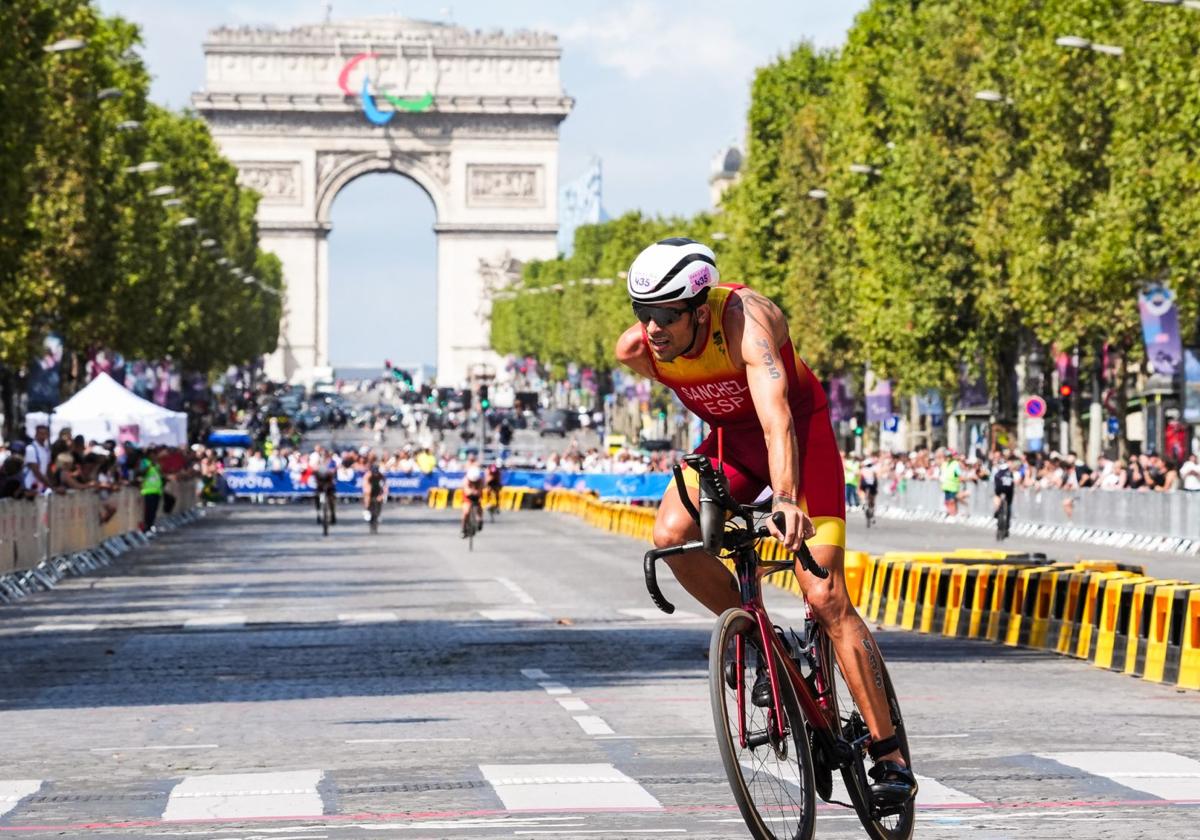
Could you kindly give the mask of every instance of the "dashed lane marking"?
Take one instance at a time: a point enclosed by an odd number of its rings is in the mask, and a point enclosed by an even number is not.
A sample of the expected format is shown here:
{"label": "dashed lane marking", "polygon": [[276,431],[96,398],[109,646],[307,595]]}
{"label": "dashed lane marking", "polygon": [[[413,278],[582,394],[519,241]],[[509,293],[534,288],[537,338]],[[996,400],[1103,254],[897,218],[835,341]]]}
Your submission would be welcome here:
{"label": "dashed lane marking", "polygon": [[558,704],[564,709],[568,711],[586,711],[590,709],[589,705],[581,699],[573,697],[565,697],[557,699]]}
{"label": "dashed lane marking", "polygon": [[1040,754],[1038,756],[1106,778],[1123,786],[1168,800],[1200,800],[1200,761],[1171,752],[1153,751],[1089,751]]}
{"label": "dashed lane marking", "polygon": [[549,675],[542,669],[529,668],[525,669],[521,669],[521,674],[527,678],[536,681],[549,679]]}
{"label": "dashed lane marking", "polygon": [[139,751],[161,751],[184,750],[206,750],[219,748],[219,744],[190,744],[166,745],[121,746],[90,748],[88,752],[99,753],[119,753]]}
{"label": "dashed lane marking", "polygon": [[592,715],[576,715],[572,717],[585,733],[592,736],[614,734],[613,730],[603,719],[598,716]]}
{"label": "dashed lane marking", "polygon": [[364,611],[362,612],[342,613],[338,614],[338,621],[344,624],[383,623],[395,622],[399,621],[399,617],[395,612],[389,611]]}
{"label": "dashed lane marking", "polygon": [[44,623],[33,626],[33,632],[89,632],[97,629],[98,624],[94,623]]}
{"label": "dashed lane marking", "polygon": [[548,694],[553,696],[558,695],[572,694],[571,689],[559,682],[551,680],[537,682]]}
{"label": "dashed lane marking", "polygon": [[662,805],[636,781],[609,764],[523,764],[519,765],[480,765],[480,771],[509,811],[533,810],[542,811],[575,808],[640,808],[661,809]]}
{"label": "dashed lane marking", "polygon": [[244,818],[296,817],[321,816],[325,806],[317,788],[324,774],[319,770],[296,771],[253,774],[236,774],[187,777],[172,789],[162,819],[168,821]]}
{"label": "dashed lane marking", "polygon": [[213,615],[193,617],[185,621],[183,625],[184,629],[206,629],[243,627],[246,623],[246,616],[238,614],[227,614],[225,615]]}
{"label": "dashed lane marking", "polygon": [[485,618],[492,621],[547,621],[550,619],[544,614],[533,610],[511,609],[494,609],[490,610],[482,610],[478,613]]}
{"label": "dashed lane marking", "polygon": [[43,780],[0,780],[0,818],[16,807],[22,799],[38,792],[43,784]]}
{"label": "dashed lane marking", "polygon": [[512,593],[520,603],[527,605],[533,605],[537,602],[524,590],[520,586],[509,579],[501,577],[496,579],[499,583]]}

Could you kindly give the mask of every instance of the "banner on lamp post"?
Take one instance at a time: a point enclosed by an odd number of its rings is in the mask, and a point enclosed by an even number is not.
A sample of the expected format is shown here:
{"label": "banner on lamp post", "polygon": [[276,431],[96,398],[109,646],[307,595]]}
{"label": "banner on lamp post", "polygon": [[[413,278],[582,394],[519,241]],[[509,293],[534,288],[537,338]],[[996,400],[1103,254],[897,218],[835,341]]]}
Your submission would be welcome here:
{"label": "banner on lamp post", "polygon": [[1138,305],[1147,357],[1152,373],[1166,377],[1173,378],[1179,374],[1183,358],[1175,296],[1169,288],[1161,284],[1154,284],[1146,288],[1139,296]]}
{"label": "banner on lamp post", "polygon": [[878,379],[866,394],[866,422],[882,422],[886,420],[893,414],[892,395],[892,382],[888,379]]}
{"label": "banner on lamp post", "polygon": [[1183,417],[1184,422],[1195,424],[1200,424],[1200,348],[1188,348],[1184,353],[1184,384]]}

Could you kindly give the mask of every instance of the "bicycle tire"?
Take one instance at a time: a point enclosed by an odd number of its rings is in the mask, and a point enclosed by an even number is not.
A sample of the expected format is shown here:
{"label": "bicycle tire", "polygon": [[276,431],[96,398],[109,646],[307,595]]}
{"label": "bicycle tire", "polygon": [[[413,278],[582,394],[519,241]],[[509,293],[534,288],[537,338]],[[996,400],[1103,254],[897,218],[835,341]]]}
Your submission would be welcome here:
{"label": "bicycle tire", "polygon": [[323,536],[328,536],[330,523],[330,509],[329,502],[327,497],[323,497],[321,504],[321,513]]}
{"label": "bicycle tire", "polygon": [[[856,766],[852,764],[842,769],[843,780],[860,821],[871,840],[910,840],[915,826],[915,798],[908,800],[898,814],[881,817],[874,816],[870,804],[870,791],[862,789]],[[821,659],[825,666],[826,677],[832,684],[829,694],[841,724],[843,737],[852,742],[868,732],[867,727],[833,653],[832,642],[823,631],[818,630]],[[879,662],[893,725],[900,745],[900,751],[908,767],[912,767],[911,756],[905,727],[896,695],[885,662]]]}
{"label": "bicycle tire", "polygon": [[381,503],[377,501],[373,501],[370,506],[369,532],[373,534],[378,533],[379,522],[381,511]]}
{"label": "bicycle tire", "polygon": [[[714,721],[721,757],[736,803],[751,834],[757,840],[811,840],[815,830],[816,806],[813,769],[807,727],[792,685],[786,678],[779,680],[782,704],[787,718],[791,750],[786,739],[779,749],[768,743],[756,749],[741,746],[737,707],[736,684],[742,684],[748,731],[765,731],[771,720],[771,710],[757,707],[750,700],[756,673],[753,660],[759,655],[760,642],[755,621],[749,613],[739,608],[730,608],[719,617],[711,639],[709,655],[709,685]],[[735,652],[737,636],[744,638],[743,668],[738,672]],[[776,674],[784,675],[783,666],[777,662]],[[769,804],[776,813],[763,816]],[[729,685],[729,674],[734,674],[734,686]],[[756,718],[760,719],[761,730],[755,728]],[[746,770],[753,771],[748,780]]]}
{"label": "bicycle tire", "polygon": [[1009,535],[1011,508],[1006,496],[1001,502],[997,525],[997,536],[998,542],[1006,539]]}

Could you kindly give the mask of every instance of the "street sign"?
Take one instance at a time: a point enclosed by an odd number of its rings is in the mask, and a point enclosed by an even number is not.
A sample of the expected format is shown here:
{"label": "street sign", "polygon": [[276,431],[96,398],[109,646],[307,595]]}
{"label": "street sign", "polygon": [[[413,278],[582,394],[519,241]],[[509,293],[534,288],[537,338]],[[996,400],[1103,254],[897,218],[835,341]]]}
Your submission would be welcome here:
{"label": "street sign", "polygon": [[881,422],[883,431],[890,433],[898,432],[900,419],[899,415],[892,414]]}
{"label": "street sign", "polygon": [[1027,439],[1043,439],[1045,436],[1045,421],[1041,418],[1027,417],[1025,421],[1025,435]]}
{"label": "street sign", "polygon": [[1119,420],[1115,417],[1109,417],[1107,420],[1107,429],[1109,436],[1116,436],[1119,432]]}
{"label": "street sign", "polygon": [[1030,418],[1036,419],[1044,417],[1046,410],[1046,404],[1045,400],[1037,396],[1029,396],[1025,402],[1025,409],[1026,415]]}

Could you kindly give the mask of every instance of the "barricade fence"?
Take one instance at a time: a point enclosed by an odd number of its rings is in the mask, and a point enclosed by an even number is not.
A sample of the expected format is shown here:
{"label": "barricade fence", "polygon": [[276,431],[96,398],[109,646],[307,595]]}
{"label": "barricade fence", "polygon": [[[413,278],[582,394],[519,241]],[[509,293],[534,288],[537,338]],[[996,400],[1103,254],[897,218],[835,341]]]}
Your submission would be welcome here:
{"label": "barricade fence", "polygon": [[[866,620],[885,626],[927,633],[1051,651],[1088,661],[1095,666],[1186,689],[1200,690],[1200,584],[1146,577],[1142,567],[1102,559],[1060,563],[1044,555],[993,550],[962,549],[950,552],[891,552],[876,556],[854,551],[846,551],[846,581],[851,600]],[[546,493],[544,509],[578,516],[594,527],[651,542],[656,511],[652,508],[609,503],[584,493],[554,489]],[[783,559],[786,551],[776,540],[766,539],[760,547],[765,559]],[[779,587],[799,595],[799,585],[791,572],[768,579]]]}
{"label": "barricade fence", "polygon": [[[498,494],[489,489],[485,489],[481,501],[484,508],[495,506],[502,510],[541,509],[544,495],[542,491],[526,487],[502,487]],[[428,507],[436,509],[459,508],[463,503],[463,494],[461,489],[442,488],[429,489],[427,497]]]}
{"label": "barricade fence", "polygon": [[[1200,493],[1184,492],[1161,493],[1124,490],[1018,488],[1014,493],[1011,533],[1032,536],[1063,537],[1078,541],[1090,541],[1112,546],[1200,553]],[[896,518],[940,519],[945,517],[944,493],[937,481],[908,481],[893,494],[881,493],[877,500],[877,513]],[[990,482],[965,483],[957,505],[959,520],[982,527],[994,527],[993,513],[994,495]]]}
{"label": "barricade fence", "polygon": [[[51,588],[64,574],[97,568],[128,548],[145,541],[141,528],[144,507],[140,490],[126,486],[103,494],[91,491],[44,495],[31,500],[0,499],[0,601],[14,600],[38,588]],[[171,511],[160,510],[160,521],[166,529],[196,518],[198,499],[197,481],[172,479],[166,482],[164,489],[175,500]]]}

